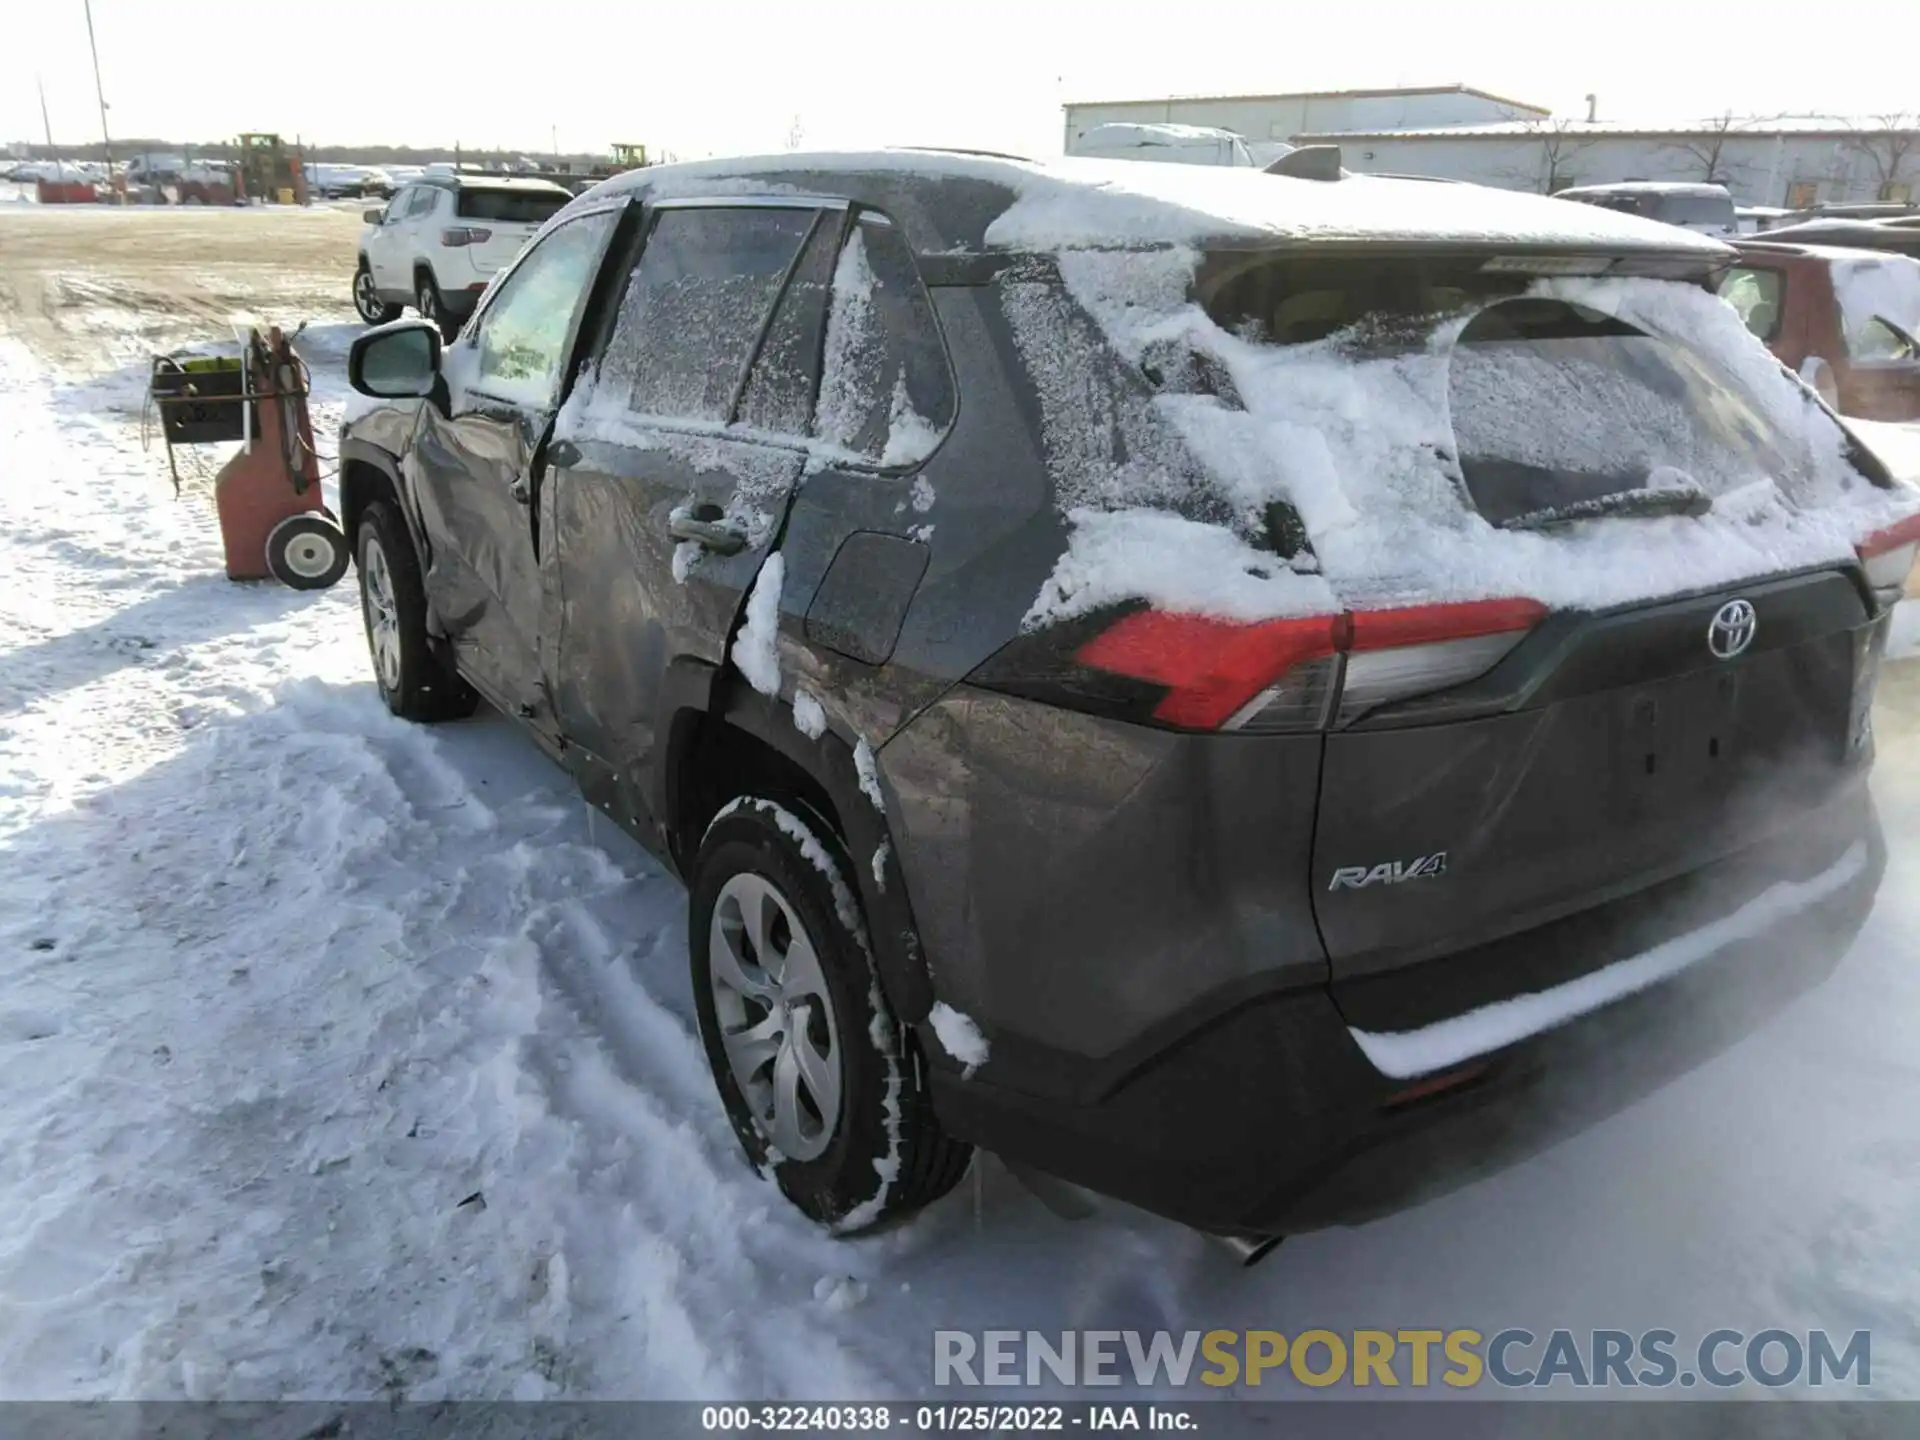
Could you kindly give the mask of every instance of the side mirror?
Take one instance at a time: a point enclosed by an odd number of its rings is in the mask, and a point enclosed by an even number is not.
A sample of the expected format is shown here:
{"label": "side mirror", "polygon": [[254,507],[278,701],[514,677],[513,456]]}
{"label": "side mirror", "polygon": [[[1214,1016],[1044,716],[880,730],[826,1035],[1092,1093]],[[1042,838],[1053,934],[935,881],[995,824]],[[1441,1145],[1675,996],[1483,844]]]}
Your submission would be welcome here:
{"label": "side mirror", "polygon": [[426,398],[433,394],[441,368],[441,334],[433,322],[405,318],[370,330],[353,340],[348,357],[348,378],[350,386],[361,394],[384,399]]}
{"label": "side mirror", "polygon": [[369,225],[379,225],[383,223],[385,216],[385,207],[368,209],[363,212],[363,222]]}

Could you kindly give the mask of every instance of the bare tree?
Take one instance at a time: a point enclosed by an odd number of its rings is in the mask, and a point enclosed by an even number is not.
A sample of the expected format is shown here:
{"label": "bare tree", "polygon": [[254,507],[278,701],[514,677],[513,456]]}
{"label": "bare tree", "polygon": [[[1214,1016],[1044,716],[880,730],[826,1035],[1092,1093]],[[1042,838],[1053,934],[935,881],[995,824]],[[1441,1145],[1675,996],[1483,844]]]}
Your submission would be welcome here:
{"label": "bare tree", "polygon": [[1530,145],[1537,144],[1531,165],[1505,167],[1497,173],[1498,177],[1518,186],[1533,188],[1549,195],[1573,182],[1572,160],[1595,143],[1580,127],[1581,122],[1564,119],[1549,118],[1527,123],[1525,130]]}
{"label": "bare tree", "polygon": [[1842,149],[1849,154],[1864,156],[1870,166],[1878,199],[1890,198],[1899,186],[1910,183],[1914,170],[1920,167],[1920,117],[1911,112],[1898,112],[1872,116],[1872,127],[1861,127],[1843,143]]}
{"label": "bare tree", "polygon": [[1749,117],[1736,120],[1730,111],[1701,123],[1698,129],[1660,144],[1660,150],[1691,161],[1699,170],[1703,183],[1731,185],[1733,172],[1745,170],[1745,165],[1726,158],[1725,151],[1728,141],[1745,127],[1765,121],[1768,117]]}

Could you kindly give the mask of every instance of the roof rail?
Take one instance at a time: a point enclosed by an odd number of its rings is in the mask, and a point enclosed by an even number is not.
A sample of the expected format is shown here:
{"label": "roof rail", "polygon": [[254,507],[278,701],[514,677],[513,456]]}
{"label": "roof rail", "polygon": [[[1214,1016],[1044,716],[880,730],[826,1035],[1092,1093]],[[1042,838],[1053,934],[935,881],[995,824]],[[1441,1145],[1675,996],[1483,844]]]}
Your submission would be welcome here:
{"label": "roof rail", "polygon": [[1340,146],[1333,144],[1316,144],[1294,148],[1265,167],[1264,173],[1320,181],[1338,181],[1348,176],[1343,167]]}

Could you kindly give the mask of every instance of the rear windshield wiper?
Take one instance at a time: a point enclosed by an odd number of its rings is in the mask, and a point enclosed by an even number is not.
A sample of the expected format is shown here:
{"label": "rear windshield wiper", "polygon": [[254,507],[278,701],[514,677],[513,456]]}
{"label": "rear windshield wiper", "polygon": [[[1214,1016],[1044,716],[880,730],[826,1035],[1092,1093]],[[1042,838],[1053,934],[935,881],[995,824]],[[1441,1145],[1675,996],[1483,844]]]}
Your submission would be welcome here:
{"label": "rear windshield wiper", "polygon": [[1681,515],[1692,516],[1705,515],[1712,507],[1712,497],[1697,484],[1654,488],[1640,488],[1609,493],[1561,505],[1537,509],[1497,521],[1497,528],[1512,530],[1545,529],[1600,517],[1651,517]]}

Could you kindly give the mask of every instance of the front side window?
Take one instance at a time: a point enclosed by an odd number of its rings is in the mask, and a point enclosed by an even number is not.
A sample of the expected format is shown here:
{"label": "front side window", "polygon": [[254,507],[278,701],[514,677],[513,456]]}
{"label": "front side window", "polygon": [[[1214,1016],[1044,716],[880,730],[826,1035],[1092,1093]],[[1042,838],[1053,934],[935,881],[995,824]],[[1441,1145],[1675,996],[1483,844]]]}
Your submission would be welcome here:
{"label": "front side window", "polygon": [[744,207],[666,208],[659,213],[628,283],[599,371],[595,402],[639,415],[726,423],[741,382],[786,277],[817,219],[812,208]]}
{"label": "front side window", "polygon": [[482,318],[475,341],[478,353],[475,387],[493,397],[534,408],[552,405],[556,396],[569,338],[618,212],[604,211],[565,224],[541,240],[506,278]]}
{"label": "front side window", "polygon": [[416,188],[408,213],[408,219],[418,218],[428,215],[434,210],[441,192],[437,187],[424,185]]}
{"label": "front side window", "polygon": [[952,422],[957,404],[944,344],[931,301],[921,281],[909,247],[896,227],[875,217],[861,217],[835,265],[814,434],[824,443],[884,466],[908,465],[924,460]]}
{"label": "front side window", "polygon": [[1749,332],[1764,342],[1771,342],[1779,333],[1782,310],[1783,276],[1779,271],[1746,267],[1731,267],[1720,282],[1719,293],[1736,310]]}
{"label": "front side window", "polygon": [[384,225],[395,225],[407,218],[418,192],[416,187],[406,187],[389,202],[383,221]]}
{"label": "front side window", "polygon": [[1910,361],[1917,358],[1914,340],[1880,318],[1876,317],[1860,325],[1850,327],[1846,335],[1849,357],[1856,361]]}

